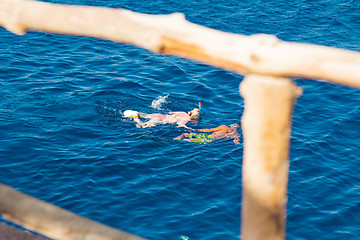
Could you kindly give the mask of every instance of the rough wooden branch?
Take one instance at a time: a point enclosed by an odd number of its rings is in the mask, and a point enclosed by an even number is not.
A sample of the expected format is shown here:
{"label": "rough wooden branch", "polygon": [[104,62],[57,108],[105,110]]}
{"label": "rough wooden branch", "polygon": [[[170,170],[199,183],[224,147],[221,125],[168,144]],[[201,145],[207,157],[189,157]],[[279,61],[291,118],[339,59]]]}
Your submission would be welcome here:
{"label": "rough wooden branch", "polygon": [[295,85],[290,79],[284,78],[255,75],[250,75],[245,77],[244,81],[240,84],[240,91],[245,101],[245,110],[242,119],[242,125],[244,140],[244,150],[242,180],[243,189],[242,200],[242,240],[285,240],[286,211],[289,162],[288,158],[291,127],[291,120],[292,112],[295,100],[300,95],[302,90]]}
{"label": "rough wooden branch", "polygon": [[3,218],[23,226],[29,229],[42,234],[53,239],[70,240],[83,240],[87,239],[108,240],[141,240],[142,238],[129,234],[79,216],[50,204],[31,197],[12,188],[0,183],[0,213]]}
{"label": "rough wooden branch", "polygon": [[29,0],[0,0],[0,25],[17,34],[23,34],[28,30],[36,30],[57,33],[96,37],[108,39],[114,41],[133,44],[155,52],[180,56],[233,71],[243,75],[253,73],[276,76],[297,77],[312,79],[321,79],[344,85],[360,88],[360,53],[351,51],[316,45],[283,42],[271,35],[260,35],[247,36],[223,32],[197,25],[185,20],[184,15],[179,13],[167,15],[150,15],[132,12],[127,10],[96,7],[54,4]]}

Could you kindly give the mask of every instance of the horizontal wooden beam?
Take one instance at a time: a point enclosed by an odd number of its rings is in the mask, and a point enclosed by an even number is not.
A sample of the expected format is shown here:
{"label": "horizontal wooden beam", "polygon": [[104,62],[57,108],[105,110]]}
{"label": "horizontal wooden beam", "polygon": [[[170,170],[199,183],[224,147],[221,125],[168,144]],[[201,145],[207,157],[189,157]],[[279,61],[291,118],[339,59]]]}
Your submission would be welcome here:
{"label": "horizontal wooden beam", "polygon": [[326,80],[335,83],[360,88],[360,53],[347,50],[316,45],[284,42],[271,35],[260,34],[249,36],[224,32],[197,25],[186,20],[183,14],[177,13],[166,15],[151,15],[131,12],[127,10],[99,7],[82,6],[55,4],[30,0],[0,0],[0,25],[17,34],[23,34],[28,30],[35,30],[63,34],[67,34],[103,38],[118,42],[133,44],[155,52],[174,55],[198,61],[235,72],[242,75],[253,73],[264,75]]}

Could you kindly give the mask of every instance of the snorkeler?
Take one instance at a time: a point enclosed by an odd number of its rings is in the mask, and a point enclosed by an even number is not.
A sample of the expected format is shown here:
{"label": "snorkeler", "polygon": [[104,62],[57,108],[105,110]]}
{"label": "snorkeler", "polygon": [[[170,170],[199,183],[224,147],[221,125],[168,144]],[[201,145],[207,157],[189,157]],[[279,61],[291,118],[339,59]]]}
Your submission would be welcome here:
{"label": "snorkeler", "polygon": [[[198,120],[199,118],[199,110],[198,108],[194,108],[194,109],[188,112],[189,113],[183,112],[169,112],[169,114],[157,114],[159,113],[152,114],[148,114],[135,111],[129,110],[124,111],[124,116],[132,119],[137,123],[137,127],[147,128],[148,127],[152,127],[163,124],[177,124],[179,128],[180,127],[190,128],[186,126],[187,125],[185,124],[192,120]],[[141,121],[140,118],[150,119],[148,121],[144,122]]]}
{"label": "snorkeler", "polygon": [[[235,140],[233,140],[235,144],[240,144],[239,140],[240,136],[237,131],[240,127],[240,123],[234,123],[229,127],[222,125],[218,127],[209,129],[193,129],[194,131],[201,132],[205,132],[203,133],[184,133],[173,139],[176,140],[181,140],[189,142],[193,142],[206,144],[212,142],[213,140],[217,140],[229,138],[233,138]],[[212,132],[211,134],[206,134],[209,133]]]}

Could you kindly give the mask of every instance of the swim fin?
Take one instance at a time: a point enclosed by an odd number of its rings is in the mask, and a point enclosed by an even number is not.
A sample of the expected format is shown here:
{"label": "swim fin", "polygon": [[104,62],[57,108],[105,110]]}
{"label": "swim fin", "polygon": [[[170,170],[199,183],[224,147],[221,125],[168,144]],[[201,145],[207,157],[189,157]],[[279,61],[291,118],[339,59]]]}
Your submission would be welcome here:
{"label": "swim fin", "polygon": [[123,112],[123,116],[129,118],[134,118],[138,117],[138,112],[133,110],[126,110]]}

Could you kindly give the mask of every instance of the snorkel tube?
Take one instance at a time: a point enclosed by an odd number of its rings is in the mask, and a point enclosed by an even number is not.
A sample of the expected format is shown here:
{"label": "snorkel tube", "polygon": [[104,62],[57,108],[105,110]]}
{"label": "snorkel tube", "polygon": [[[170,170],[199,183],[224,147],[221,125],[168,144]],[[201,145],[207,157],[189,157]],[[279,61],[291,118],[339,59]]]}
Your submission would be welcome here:
{"label": "snorkel tube", "polygon": [[203,118],[202,117],[202,111],[201,102],[199,102],[199,119]]}

